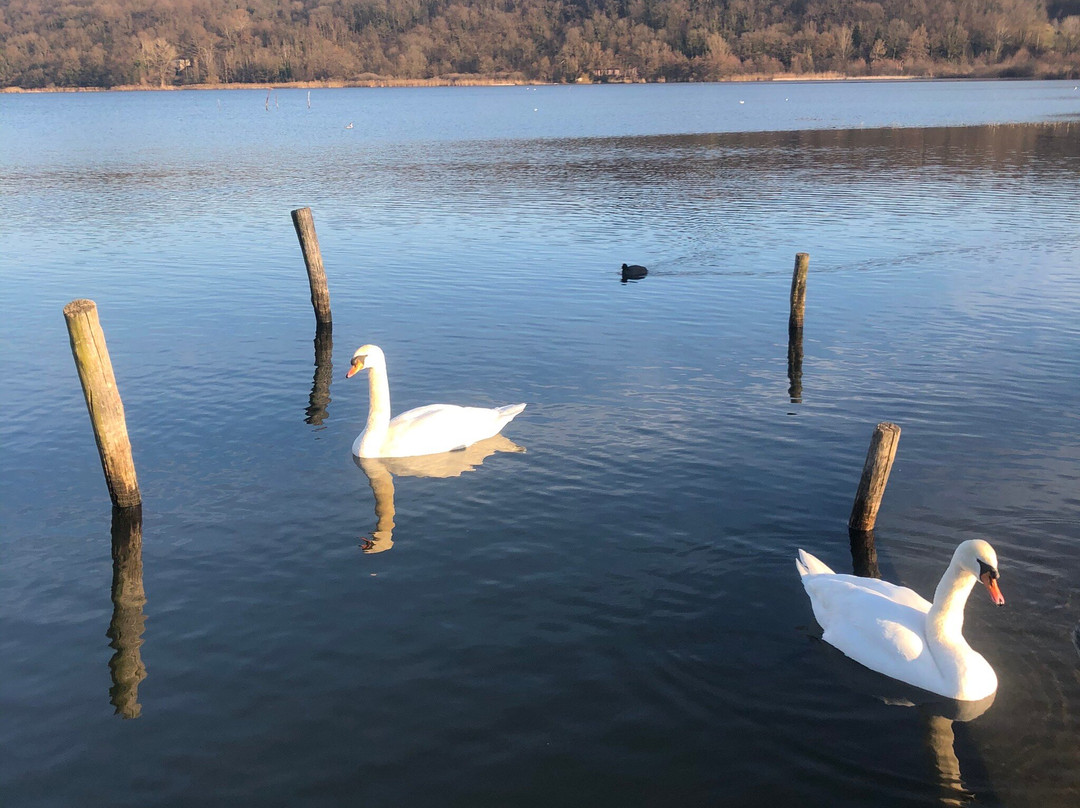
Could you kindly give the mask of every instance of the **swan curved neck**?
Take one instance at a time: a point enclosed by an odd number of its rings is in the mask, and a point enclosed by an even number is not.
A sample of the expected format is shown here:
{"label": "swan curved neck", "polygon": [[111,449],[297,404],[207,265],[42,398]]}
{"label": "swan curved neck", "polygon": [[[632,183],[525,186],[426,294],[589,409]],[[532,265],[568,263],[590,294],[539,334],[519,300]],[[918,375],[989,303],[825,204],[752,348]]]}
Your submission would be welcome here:
{"label": "swan curved neck", "polygon": [[928,637],[946,645],[966,644],[962,634],[966,602],[977,579],[975,575],[952,563],[944,574],[935,591],[933,603],[926,616]]}
{"label": "swan curved neck", "polygon": [[368,369],[369,393],[369,413],[365,433],[370,434],[386,430],[390,419],[390,397],[388,379],[385,364],[381,362],[371,363]]}

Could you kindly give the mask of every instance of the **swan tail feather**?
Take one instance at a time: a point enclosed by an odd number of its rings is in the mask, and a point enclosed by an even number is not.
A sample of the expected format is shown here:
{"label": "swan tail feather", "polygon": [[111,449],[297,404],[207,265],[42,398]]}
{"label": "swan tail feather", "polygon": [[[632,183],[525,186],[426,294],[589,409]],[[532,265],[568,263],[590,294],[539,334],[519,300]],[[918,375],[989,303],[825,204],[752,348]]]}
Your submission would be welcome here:
{"label": "swan tail feather", "polygon": [[496,408],[499,415],[506,423],[526,408],[526,403],[520,403],[518,404],[508,405]]}
{"label": "swan tail feather", "polygon": [[826,565],[813,555],[799,548],[799,556],[796,560],[796,566],[801,577],[810,574],[834,574],[832,569]]}

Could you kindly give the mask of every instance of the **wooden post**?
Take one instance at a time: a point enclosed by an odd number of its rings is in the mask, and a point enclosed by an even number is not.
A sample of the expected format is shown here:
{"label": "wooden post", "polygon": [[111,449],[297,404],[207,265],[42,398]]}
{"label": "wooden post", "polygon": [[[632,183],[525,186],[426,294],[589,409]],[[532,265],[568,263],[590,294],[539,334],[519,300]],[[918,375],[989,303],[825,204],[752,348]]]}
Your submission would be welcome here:
{"label": "wooden post", "polygon": [[107,635],[111,640],[110,645],[116,652],[110,660],[109,665],[113,684],[110,690],[110,700],[117,714],[126,719],[137,718],[142,711],[138,701],[138,686],[147,675],[141,656],[142,635],[145,629],[144,605],[146,601],[143,585],[142,548],[142,518],[141,505],[133,508],[114,508],[111,528],[113,565],[112,598],[114,609]]}
{"label": "wooden post", "polygon": [[901,430],[899,426],[888,422],[878,424],[873,434],[852,511],[849,520],[849,528],[854,530],[868,531],[873,529],[880,504],[895,456]]}
{"label": "wooden post", "polygon": [[118,507],[132,507],[141,503],[122,401],[118,392],[113,369],[99,320],[95,302],[80,298],[69,303],[64,309],[73,354],[93,428],[107,484],[113,504]]}
{"label": "wooden post", "polygon": [[807,278],[809,257],[807,253],[800,252],[796,255],[790,294],[789,334],[793,329],[802,329],[804,324]]}
{"label": "wooden post", "polygon": [[320,324],[317,328],[314,344],[315,350],[315,371],[305,422],[312,425],[321,425],[328,416],[327,408],[330,401],[329,389],[332,378],[332,353],[333,341],[331,328]]}
{"label": "wooden post", "polygon": [[305,261],[311,293],[311,300],[319,325],[331,325],[332,321],[329,295],[322,257],[310,207],[292,210],[292,217]]}

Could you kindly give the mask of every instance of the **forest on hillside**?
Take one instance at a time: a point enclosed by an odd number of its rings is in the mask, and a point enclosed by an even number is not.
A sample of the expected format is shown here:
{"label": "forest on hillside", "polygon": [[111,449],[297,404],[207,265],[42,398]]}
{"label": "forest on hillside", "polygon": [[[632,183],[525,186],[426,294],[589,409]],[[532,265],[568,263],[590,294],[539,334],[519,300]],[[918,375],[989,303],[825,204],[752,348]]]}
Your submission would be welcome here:
{"label": "forest on hillside", "polygon": [[310,82],[375,83],[382,81],[711,81],[745,75],[838,73],[848,75],[1080,77],[1080,0],[669,0],[0,0],[0,87],[43,88]]}

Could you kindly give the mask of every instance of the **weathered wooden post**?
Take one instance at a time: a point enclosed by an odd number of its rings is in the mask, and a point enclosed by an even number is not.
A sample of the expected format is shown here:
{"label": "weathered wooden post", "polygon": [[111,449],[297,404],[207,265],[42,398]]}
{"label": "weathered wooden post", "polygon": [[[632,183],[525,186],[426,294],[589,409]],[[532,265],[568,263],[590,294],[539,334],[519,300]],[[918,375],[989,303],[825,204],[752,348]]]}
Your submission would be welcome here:
{"label": "weathered wooden post", "polygon": [[317,321],[321,325],[331,326],[332,322],[329,293],[325,274],[325,270],[310,207],[292,210],[292,217],[305,261],[311,293],[311,300]]}
{"label": "weathered wooden post", "polygon": [[94,301],[79,298],[69,303],[63,310],[69,333],[71,348],[82,386],[108,488],[114,505],[122,508],[135,506],[141,503],[122,401],[118,392],[113,369]]}
{"label": "weathered wooden post", "polygon": [[796,254],[790,297],[788,357],[789,396],[792,403],[802,403],[803,328],[805,309],[806,289],[809,255],[801,252]]}
{"label": "weathered wooden post", "polygon": [[117,714],[126,719],[137,718],[142,711],[138,701],[138,686],[148,673],[141,659],[142,635],[146,626],[143,608],[146,601],[143,583],[141,550],[142,546],[142,517],[141,506],[131,508],[113,508],[111,532],[112,544],[113,574],[111,595],[114,609],[107,635],[111,640],[110,645],[116,652],[108,663],[113,683],[110,689],[110,701],[114,706]]}
{"label": "weathered wooden post", "polygon": [[802,330],[804,323],[807,278],[809,257],[808,253],[801,252],[796,254],[790,294],[789,334],[795,329]]}
{"label": "weathered wooden post", "polygon": [[312,425],[321,425],[324,419],[328,417],[327,407],[330,401],[329,389],[332,378],[332,355],[333,341],[331,328],[320,324],[317,328],[314,344],[315,356],[315,371],[305,422]]}
{"label": "weathered wooden post", "polygon": [[899,426],[885,422],[877,425],[873,434],[852,511],[849,520],[849,529],[868,532],[873,529],[880,504],[894,460],[901,431]]}

